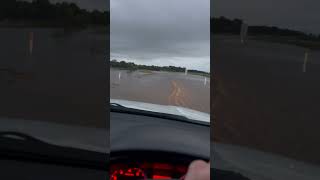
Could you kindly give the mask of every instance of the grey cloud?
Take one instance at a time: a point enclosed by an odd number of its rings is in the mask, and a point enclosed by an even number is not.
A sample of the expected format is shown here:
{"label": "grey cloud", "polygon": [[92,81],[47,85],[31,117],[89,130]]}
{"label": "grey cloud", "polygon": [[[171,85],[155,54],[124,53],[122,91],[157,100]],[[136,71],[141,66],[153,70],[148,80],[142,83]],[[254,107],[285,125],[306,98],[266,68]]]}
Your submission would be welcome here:
{"label": "grey cloud", "polygon": [[211,15],[216,16],[225,16],[231,18],[239,18],[243,19],[250,24],[261,25],[269,25],[300,30],[313,33],[320,33],[320,13],[319,9],[320,5],[320,1],[314,0],[240,0],[213,0],[211,6]]}
{"label": "grey cloud", "polygon": [[179,59],[179,63],[191,66],[190,62],[194,59],[207,62],[207,67],[196,67],[197,63],[193,64],[194,68],[209,71],[208,67],[210,62],[210,11],[209,0],[156,0],[111,0],[111,48],[111,54],[114,56],[124,55],[140,62],[148,64],[152,61],[159,63],[160,58],[163,62],[159,65],[171,65],[167,63],[172,63],[172,59]]}

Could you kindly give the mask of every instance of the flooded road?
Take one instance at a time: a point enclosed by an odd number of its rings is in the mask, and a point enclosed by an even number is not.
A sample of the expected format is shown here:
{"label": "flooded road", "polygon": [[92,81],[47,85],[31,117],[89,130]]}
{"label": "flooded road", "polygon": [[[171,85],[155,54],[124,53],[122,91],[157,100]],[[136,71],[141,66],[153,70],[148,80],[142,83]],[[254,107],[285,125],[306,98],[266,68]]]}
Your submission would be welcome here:
{"label": "flooded road", "polygon": [[[320,157],[318,153],[320,151],[320,147],[317,143],[319,135],[320,117],[319,109],[320,105],[320,59],[320,51],[309,51],[304,48],[292,45],[249,40],[245,45],[240,43],[240,39],[236,36],[217,36],[214,37],[215,47],[212,52],[213,58],[215,77],[214,85],[215,89],[214,105],[215,109],[213,113],[216,117],[216,122],[214,128],[214,140],[221,142],[242,145],[302,160],[320,164]],[[308,52],[307,61],[306,58],[306,52]]]}
{"label": "flooded road", "polygon": [[0,28],[0,91],[0,117],[18,118],[45,121],[51,121],[61,123],[102,127],[106,127],[106,115],[104,107],[105,101],[102,97],[106,97],[106,85],[107,79],[104,67],[108,46],[107,31],[103,28],[76,30],[67,30],[56,28]]}
{"label": "flooded road", "polygon": [[111,68],[110,71],[110,98],[115,99],[121,99],[151,103],[155,104],[179,106],[197,110],[203,112],[210,113],[210,79],[200,76],[181,73],[165,72],[158,72],[141,70],[137,71],[130,71],[115,69]]}

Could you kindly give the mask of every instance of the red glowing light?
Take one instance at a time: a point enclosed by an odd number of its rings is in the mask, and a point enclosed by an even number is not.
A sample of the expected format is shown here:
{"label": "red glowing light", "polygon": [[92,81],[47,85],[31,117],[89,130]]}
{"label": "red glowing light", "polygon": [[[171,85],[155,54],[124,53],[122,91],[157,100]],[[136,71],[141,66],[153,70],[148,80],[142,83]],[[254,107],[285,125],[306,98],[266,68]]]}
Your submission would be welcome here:
{"label": "red glowing light", "polygon": [[[116,164],[111,166],[111,175],[110,180],[114,180],[133,179],[140,179],[145,180],[148,178],[158,180],[162,179],[165,180],[174,179],[173,175],[176,176],[181,176],[186,173],[188,167],[183,165],[178,165],[167,163],[157,162],[153,162],[149,163],[145,162],[143,163],[137,164],[133,166],[124,164]],[[184,180],[183,176],[180,180]],[[151,176],[147,177],[147,174]]]}
{"label": "red glowing light", "polygon": [[123,174],[126,176],[134,176],[134,174],[128,173]]}
{"label": "red glowing light", "polygon": [[157,175],[153,175],[152,179],[173,179],[169,176]]}
{"label": "red glowing light", "polygon": [[153,168],[156,169],[167,169],[168,170],[173,169],[173,166],[169,164],[161,163],[155,163],[154,165],[153,163]]}
{"label": "red glowing light", "polygon": [[114,180],[116,180],[127,177],[138,177],[136,178],[146,179],[145,175],[141,169],[137,168],[130,168],[128,169],[123,169],[117,170],[113,172],[111,178],[109,179]]}

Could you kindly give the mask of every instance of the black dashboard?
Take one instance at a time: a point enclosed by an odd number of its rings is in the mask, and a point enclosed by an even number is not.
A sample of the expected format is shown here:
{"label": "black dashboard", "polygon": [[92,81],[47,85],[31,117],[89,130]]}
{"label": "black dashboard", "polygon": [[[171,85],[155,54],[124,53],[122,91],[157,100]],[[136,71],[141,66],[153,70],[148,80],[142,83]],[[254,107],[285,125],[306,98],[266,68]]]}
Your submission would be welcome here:
{"label": "black dashboard", "polygon": [[70,180],[74,179],[79,180],[105,180],[109,178],[108,171],[108,166],[107,164],[105,170],[100,169],[96,169],[81,167],[68,166],[56,164],[51,164],[36,162],[16,160],[6,160],[2,159],[0,162],[1,169],[0,178],[2,180],[22,180],[20,179],[29,180],[36,180],[40,179],[53,180]]}
{"label": "black dashboard", "polygon": [[105,153],[62,146],[53,145],[27,135],[20,133],[6,132],[2,132],[0,138],[0,167],[1,171],[0,176],[0,180],[18,180],[23,179],[28,180],[45,179],[54,180],[58,179],[63,180],[78,179],[76,180],[99,179],[109,179],[109,157],[108,153]]}
{"label": "black dashboard", "polygon": [[110,180],[118,180],[120,179],[127,180],[129,176],[133,179],[179,179],[184,176],[190,163],[195,157],[188,156],[180,154],[161,152],[137,151],[130,151],[125,152],[121,152],[113,153],[110,162]]}
{"label": "black dashboard", "polygon": [[192,122],[148,116],[115,112],[110,112],[110,125],[112,128],[110,131],[110,146],[111,150],[110,157],[110,172],[111,178],[116,175],[116,179],[127,179],[129,178],[121,175],[134,176],[140,177],[140,179],[179,179],[186,173],[188,165],[194,160],[199,159],[208,161],[210,158],[210,126],[202,123]]}
{"label": "black dashboard", "polygon": [[[112,127],[110,131],[110,148],[111,152],[101,153],[74,148],[64,147],[48,144],[39,140],[26,136],[23,140],[19,140],[25,135],[7,132],[3,135],[15,135],[16,138],[1,137],[0,165],[1,167],[0,179],[76,179],[80,180],[89,179],[112,179],[113,175],[120,177],[121,173],[127,176],[123,179],[134,179],[132,176],[144,177],[141,179],[179,179],[186,173],[188,166],[193,160],[200,159],[208,161],[210,158],[210,126],[205,124],[191,121],[185,121],[177,119],[170,119],[126,113],[110,112],[110,122]],[[71,138],[72,133],[67,137]],[[50,124],[50,129],[54,126]],[[122,178],[116,178],[118,180]]]}
{"label": "black dashboard", "polygon": [[133,151],[137,150],[142,151],[158,151],[178,153],[192,156],[204,159],[209,159],[210,155],[210,126],[208,125],[193,123],[153,117],[138,115],[114,112],[110,112],[110,126],[112,127],[110,130],[110,141],[111,157],[113,152],[126,151]]}

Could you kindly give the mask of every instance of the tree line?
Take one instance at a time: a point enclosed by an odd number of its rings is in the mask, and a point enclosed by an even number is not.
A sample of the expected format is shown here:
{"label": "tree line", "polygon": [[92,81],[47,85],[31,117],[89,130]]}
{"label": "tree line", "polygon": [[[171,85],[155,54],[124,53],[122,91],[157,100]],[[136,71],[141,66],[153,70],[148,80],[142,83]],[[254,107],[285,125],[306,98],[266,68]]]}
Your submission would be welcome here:
{"label": "tree line", "polygon": [[30,2],[25,1],[11,0],[1,0],[0,5],[0,22],[8,21],[8,26],[10,22],[24,22],[35,23],[32,25],[49,26],[74,26],[85,27],[89,25],[108,25],[110,22],[109,18],[110,16],[109,11],[99,11],[97,10],[89,11],[85,9],[81,9],[77,4],[73,3],[66,2],[56,3],[52,3],[48,0],[34,0]]}
{"label": "tree line", "polygon": [[[296,37],[301,39],[310,40],[320,40],[320,33],[319,35],[313,34],[309,34],[299,31],[282,28],[280,28],[273,26],[248,26],[248,34],[253,35],[264,35],[281,36]],[[240,35],[241,26],[243,22],[243,20],[239,19],[234,19],[232,20],[222,16],[218,18],[211,18],[211,32],[214,33],[224,33]]]}
{"label": "tree line", "polygon": [[[177,72],[185,72],[185,68],[184,67],[168,66],[163,66],[145,65],[139,65],[132,62],[120,61],[115,60],[117,59],[112,59],[114,60],[110,61],[110,67],[116,68],[129,70],[133,71],[138,70],[143,70],[158,71]],[[188,70],[188,73],[197,74],[199,75],[210,76],[210,73],[204,72],[205,71],[193,70]]]}

